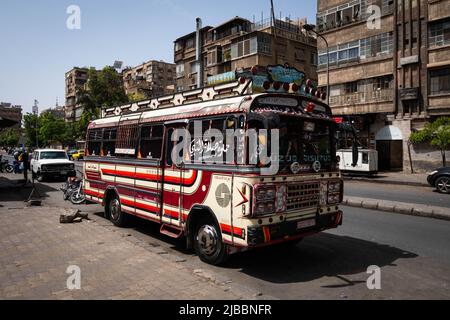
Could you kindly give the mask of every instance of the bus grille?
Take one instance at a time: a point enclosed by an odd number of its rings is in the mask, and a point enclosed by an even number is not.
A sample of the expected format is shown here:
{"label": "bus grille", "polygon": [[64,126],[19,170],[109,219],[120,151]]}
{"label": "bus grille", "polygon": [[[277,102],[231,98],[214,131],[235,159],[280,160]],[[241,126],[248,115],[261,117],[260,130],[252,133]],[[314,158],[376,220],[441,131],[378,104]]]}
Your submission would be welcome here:
{"label": "bus grille", "polygon": [[287,211],[295,210],[299,210],[317,207],[319,203],[320,191],[320,182],[312,182],[314,183],[292,184],[287,186]]}

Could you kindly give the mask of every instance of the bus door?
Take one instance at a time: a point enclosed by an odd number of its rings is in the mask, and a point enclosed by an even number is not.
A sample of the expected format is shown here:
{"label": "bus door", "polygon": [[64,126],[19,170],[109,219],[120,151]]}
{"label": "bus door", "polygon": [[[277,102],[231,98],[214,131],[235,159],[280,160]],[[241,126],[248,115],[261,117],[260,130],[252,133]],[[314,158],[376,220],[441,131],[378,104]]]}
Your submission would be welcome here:
{"label": "bus door", "polygon": [[184,143],[179,130],[185,130],[187,123],[174,123],[172,124],[166,124],[165,145],[165,156],[163,170],[163,199],[162,222],[177,226],[182,226],[182,219],[183,195],[182,197],[184,175],[183,148],[179,148],[180,152],[177,159],[174,159],[172,155],[174,148],[176,148],[179,143]]}

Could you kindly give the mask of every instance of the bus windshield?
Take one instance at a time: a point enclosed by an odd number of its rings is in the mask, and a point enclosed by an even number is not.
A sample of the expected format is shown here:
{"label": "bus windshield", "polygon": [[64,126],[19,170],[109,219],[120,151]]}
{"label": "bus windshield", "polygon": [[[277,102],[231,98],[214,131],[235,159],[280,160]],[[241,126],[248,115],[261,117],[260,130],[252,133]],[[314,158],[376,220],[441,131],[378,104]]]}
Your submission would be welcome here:
{"label": "bus windshield", "polygon": [[279,155],[280,169],[285,170],[290,167],[293,163],[299,163],[309,170],[314,163],[319,161],[322,169],[330,169],[335,158],[335,151],[333,147],[333,139],[334,135],[332,125],[329,121],[280,115],[269,121],[269,129],[279,129]]}

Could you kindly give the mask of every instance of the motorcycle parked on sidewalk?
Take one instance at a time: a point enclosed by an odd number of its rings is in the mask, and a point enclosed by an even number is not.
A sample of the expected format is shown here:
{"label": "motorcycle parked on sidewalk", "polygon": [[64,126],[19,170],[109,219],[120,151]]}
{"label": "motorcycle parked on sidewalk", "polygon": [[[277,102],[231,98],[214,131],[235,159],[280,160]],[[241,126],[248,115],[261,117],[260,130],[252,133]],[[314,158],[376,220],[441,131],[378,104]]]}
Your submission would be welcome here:
{"label": "motorcycle parked on sidewalk", "polygon": [[84,203],[86,199],[85,196],[83,188],[83,180],[75,177],[69,177],[65,183],[64,183],[60,189],[63,193],[63,199],[65,200],[69,200],[74,204],[80,204]]}
{"label": "motorcycle parked on sidewalk", "polygon": [[14,171],[14,167],[10,164],[9,164],[8,160],[1,160],[0,163],[0,172],[12,173]]}
{"label": "motorcycle parked on sidewalk", "polygon": [[78,183],[78,188],[77,188],[71,193],[70,200],[72,203],[76,205],[84,203],[86,199],[84,192],[83,185],[83,180],[80,180]]}

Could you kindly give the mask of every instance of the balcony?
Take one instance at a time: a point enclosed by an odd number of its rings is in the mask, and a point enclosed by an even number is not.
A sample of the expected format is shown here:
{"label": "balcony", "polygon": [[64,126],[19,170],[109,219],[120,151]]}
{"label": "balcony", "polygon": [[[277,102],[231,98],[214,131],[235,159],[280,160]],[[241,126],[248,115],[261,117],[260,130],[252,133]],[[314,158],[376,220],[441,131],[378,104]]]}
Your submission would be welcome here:
{"label": "balcony", "polygon": [[330,106],[337,106],[354,105],[368,103],[375,103],[380,102],[393,101],[394,97],[394,89],[381,89],[383,90],[378,90],[367,92],[359,92],[342,95],[334,96],[330,96]]}

